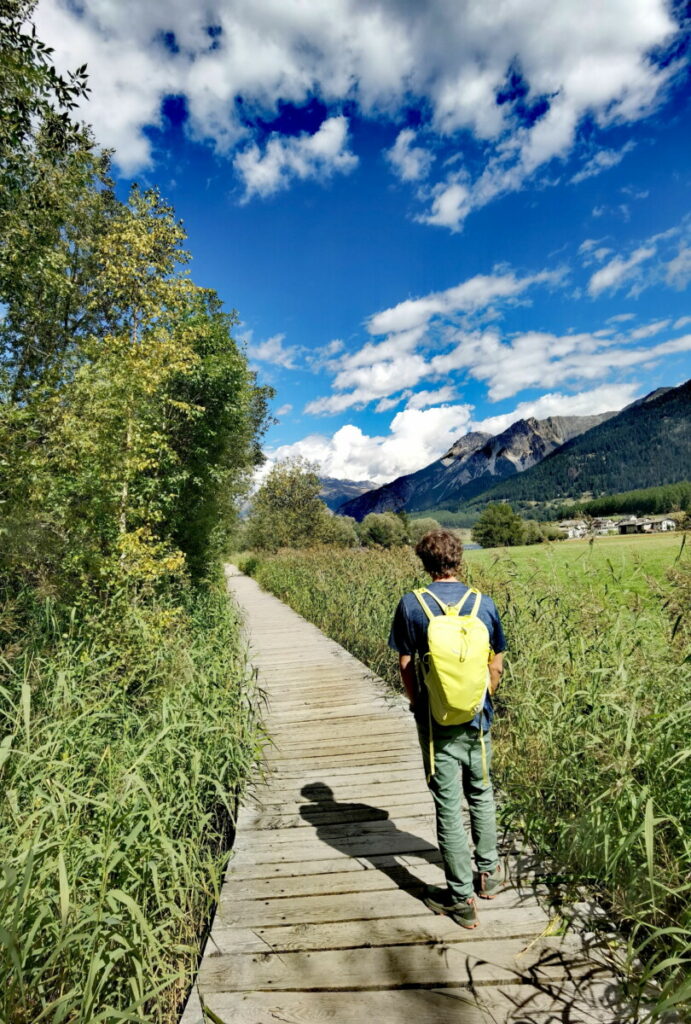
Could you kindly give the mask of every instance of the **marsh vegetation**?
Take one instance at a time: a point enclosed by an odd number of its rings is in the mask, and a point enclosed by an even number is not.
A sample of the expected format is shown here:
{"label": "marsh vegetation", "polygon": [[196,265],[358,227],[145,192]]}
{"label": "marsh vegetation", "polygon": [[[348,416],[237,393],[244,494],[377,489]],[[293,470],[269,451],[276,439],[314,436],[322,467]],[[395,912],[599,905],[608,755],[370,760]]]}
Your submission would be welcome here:
{"label": "marsh vegetation", "polygon": [[[689,907],[691,852],[691,797],[688,783],[691,712],[691,557],[679,537],[619,538],[499,551],[468,551],[464,570],[469,582],[492,595],[500,608],[510,648],[495,728],[496,768],[505,825],[517,828],[554,863],[568,889],[584,886],[595,892],[624,928],[630,964],[639,956],[645,965],[637,983],[653,980],[659,985],[658,1012],[688,1000],[691,930]],[[411,549],[336,551],[285,551],[253,563],[257,581],[356,655],[395,688],[399,687],[396,658],[386,645],[392,614],[401,592],[425,582]]]}

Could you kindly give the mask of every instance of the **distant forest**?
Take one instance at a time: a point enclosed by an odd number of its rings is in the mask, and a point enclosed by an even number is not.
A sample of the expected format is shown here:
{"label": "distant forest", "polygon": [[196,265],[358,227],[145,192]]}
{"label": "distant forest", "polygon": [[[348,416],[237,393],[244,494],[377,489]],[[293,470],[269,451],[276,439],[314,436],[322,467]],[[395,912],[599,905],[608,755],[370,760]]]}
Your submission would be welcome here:
{"label": "distant forest", "polygon": [[560,518],[573,518],[583,515],[594,517],[619,514],[630,515],[656,515],[678,511],[691,512],[691,481],[682,481],[678,483],[629,491],[608,496],[604,496],[582,503],[577,503],[561,506],[559,513]]}
{"label": "distant forest", "polygon": [[[677,483],[627,491],[599,497],[585,502],[563,503],[552,501],[541,503],[522,501],[510,502],[511,506],[522,518],[543,521],[557,521],[585,516],[595,517],[613,515],[657,515],[675,512],[691,512],[691,481],[685,480]],[[445,527],[456,528],[471,528],[476,522],[481,510],[481,501],[479,497],[468,505],[461,505],[456,511],[443,508],[429,510],[419,515],[433,517]]]}

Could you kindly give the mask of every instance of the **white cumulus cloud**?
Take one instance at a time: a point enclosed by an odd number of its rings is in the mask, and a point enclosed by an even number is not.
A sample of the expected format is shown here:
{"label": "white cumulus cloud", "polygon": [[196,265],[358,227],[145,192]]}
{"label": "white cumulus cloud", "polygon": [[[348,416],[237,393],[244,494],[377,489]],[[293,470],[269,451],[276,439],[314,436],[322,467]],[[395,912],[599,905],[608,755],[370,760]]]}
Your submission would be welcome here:
{"label": "white cumulus cloud", "polygon": [[622,161],[626,154],[634,148],[635,143],[630,141],[617,151],[604,149],[597,152],[590,158],[580,171],[575,174],[571,179],[571,183],[576,184],[588,179],[599,174],[608,169],[617,165]]}
{"label": "white cumulus cloud", "polygon": [[495,434],[501,432],[518,420],[531,417],[542,419],[553,416],[592,415],[604,412],[620,410],[640,395],[640,386],[634,382],[625,384],[604,385],[589,391],[572,394],[549,392],[532,401],[521,402],[510,412],[471,422],[471,429]]}
{"label": "white cumulus cloud", "polygon": [[377,436],[368,435],[352,423],[343,426],[332,435],[314,434],[292,444],[282,446],[267,453],[271,462],[299,455],[318,464],[320,475],[353,480],[369,479],[376,483],[383,483],[404,474],[416,471],[442,455],[458,437],[467,431],[471,416],[471,407],[467,405],[446,406],[426,409],[405,409],[392,418],[388,434]]}
{"label": "white cumulus cloud", "polygon": [[392,148],[386,152],[386,156],[398,176],[405,181],[415,181],[426,177],[434,159],[434,155],[428,150],[420,146],[415,146],[416,133],[411,129],[403,129],[398,135]]}
{"label": "white cumulus cloud", "polygon": [[594,299],[604,291],[613,291],[618,289],[626,282],[636,276],[638,266],[653,257],[656,251],[653,246],[641,246],[633,252],[631,256],[627,258],[617,256],[592,275],[588,284],[588,292]]}
{"label": "white cumulus cloud", "polygon": [[417,299],[407,299],[370,317],[367,323],[369,334],[387,334],[404,332],[425,327],[434,316],[449,316],[462,312],[473,312],[485,308],[495,301],[515,298],[534,285],[559,280],[559,273],[545,271],[536,274],[519,277],[512,272],[476,275],[457,285],[440,292],[434,292]]}
{"label": "white cumulus cloud", "polygon": [[683,290],[691,280],[691,247],[687,246],[680,246],[678,253],[667,265],[666,270],[666,279],[668,284],[679,290]]}
{"label": "white cumulus cloud", "polygon": [[279,333],[259,344],[249,344],[248,353],[251,359],[272,364],[288,369],[296,369],[295,361],[300,351],[298,346],[284,346],[285,334]]}
{"label": "white cumulus cloud", "polygon": [[[522,185],[551,160],[568,156],[578,141],[579,127],[587,120],[599,127],[636,121],[654,109],[678,68],[673,62],[657,61],[650,55],[671,42],[678,29],[666,0],[615,0],[586,6],[579,0],[521,0],[489,6],[485,0],[428,0],[424,4],[371,0],[210,0],[202,5],[180,0],[143,4],[138,0],[95,0],[84,5],[65,0],[41,0],[35,16],[40,36],[54,48],[61,68],[89,64],[92,96],[85,113],[102,145],[115,146],[121,169],[133,174],[152,162],[152,144],[145,128],[161,124],[161,102],[169,95],[184,97],[188,113],[187,132],[233,158],[244,155],[236,165],[250,195],[264,195],[314,170],[314,154],[296,153],[292,138],[277,138],[261,152],[252,125],[277,113],[281,101],[301,106],[317,95],[327,106],[327,123],[339,116],[346,101],[363,117],[400,122],[402,111],[412,105],[427,112],[424,130],[462,151],[468,133],[480,144],[480,171],[463,181],[456,175],[440,180],[428,195],[427,221],[457,230],[470,211]],[[400,134],[393,166],[408,181],[420,180],[429,164],[424,150]],[[343,148],[317,162],[341,171],[351,168],[354,156]],[[580,174],[601,169],[615,158],[594,153]],[[520,71],[521,89],[511,86]]]}
{"label": "white cumulus cloud", "polygon": [[248,201],[254,195],[267,196],[288,187],[293,179],[326,178],[336,173],[349,173],[358,163],[357,157],[348,150],[348,123],[345,117],[339,116],[325,120],[314,135],[304,134],[287,138],[275,135],[270,138],[263,152],[255,143],[238,153],[234,161],[234,166],[245,186],[244,202]]}

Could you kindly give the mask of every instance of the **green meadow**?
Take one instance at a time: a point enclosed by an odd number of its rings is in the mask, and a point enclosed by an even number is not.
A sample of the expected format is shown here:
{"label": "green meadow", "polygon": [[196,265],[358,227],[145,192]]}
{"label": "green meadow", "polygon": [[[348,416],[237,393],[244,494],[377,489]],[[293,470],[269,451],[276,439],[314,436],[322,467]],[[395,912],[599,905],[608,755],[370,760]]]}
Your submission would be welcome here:
{"label": "green meadow", "polygon": [[[691,794],[689,779],[691,708],[691,548],[680,534],[646,537],[615,537],[509,549],[468,551],[463,572],[471,583],[494,597],[502,616],[508,640],[507,668],[497,701],[495,773],[505,826],[517,829],[554,864],[563,892],[591,891],[619,923],[625,940],[622,950],[630,966],[639,959],[645,966],[631,971],[632,992],[641,994],[647,983],[654,983],[658,1011],[685,1005],[690,995],[691,937]],[[337,551],[331,548],[253,557],[249,567],[261,585],[286,602],[361,659],[394,688],[399,688],[396,655],[386,646],[391,618],[400,594],[426,581],[411,549]]]}
{"label": "green meadow", "polygon": [[685,534],[670,532],[652,535],[616,536],[605,536],[592,539],[566,541],[555,544],[484,550],[470,550],[465,553],[466,563],[471,570],[478,567],[491,573],[494,566],[511,566],[518,579],[527,583],[534,573],[553,575],[555,579],[565,582],[580,578],[584,586],[601,587],[605,593],[610,592],[614,581],[621,591],[643,592],[648,588],[650,579],[661,580],[679,557],[684,558]]}

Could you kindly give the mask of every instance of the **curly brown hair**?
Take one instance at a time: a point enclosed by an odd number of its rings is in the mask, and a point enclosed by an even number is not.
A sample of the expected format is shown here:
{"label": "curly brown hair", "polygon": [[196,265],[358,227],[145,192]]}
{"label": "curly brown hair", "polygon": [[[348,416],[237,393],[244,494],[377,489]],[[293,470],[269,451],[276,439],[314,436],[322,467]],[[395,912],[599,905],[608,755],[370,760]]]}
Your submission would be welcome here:
{"label": "curly brown hair", "polygon": [[461,542],[455,534],[445,530],[434,530],[424,535],[415,547],[415,552],[421,560],[426,571],[432,576],[452,575],[459,567],[462,561],[463,547]]}

